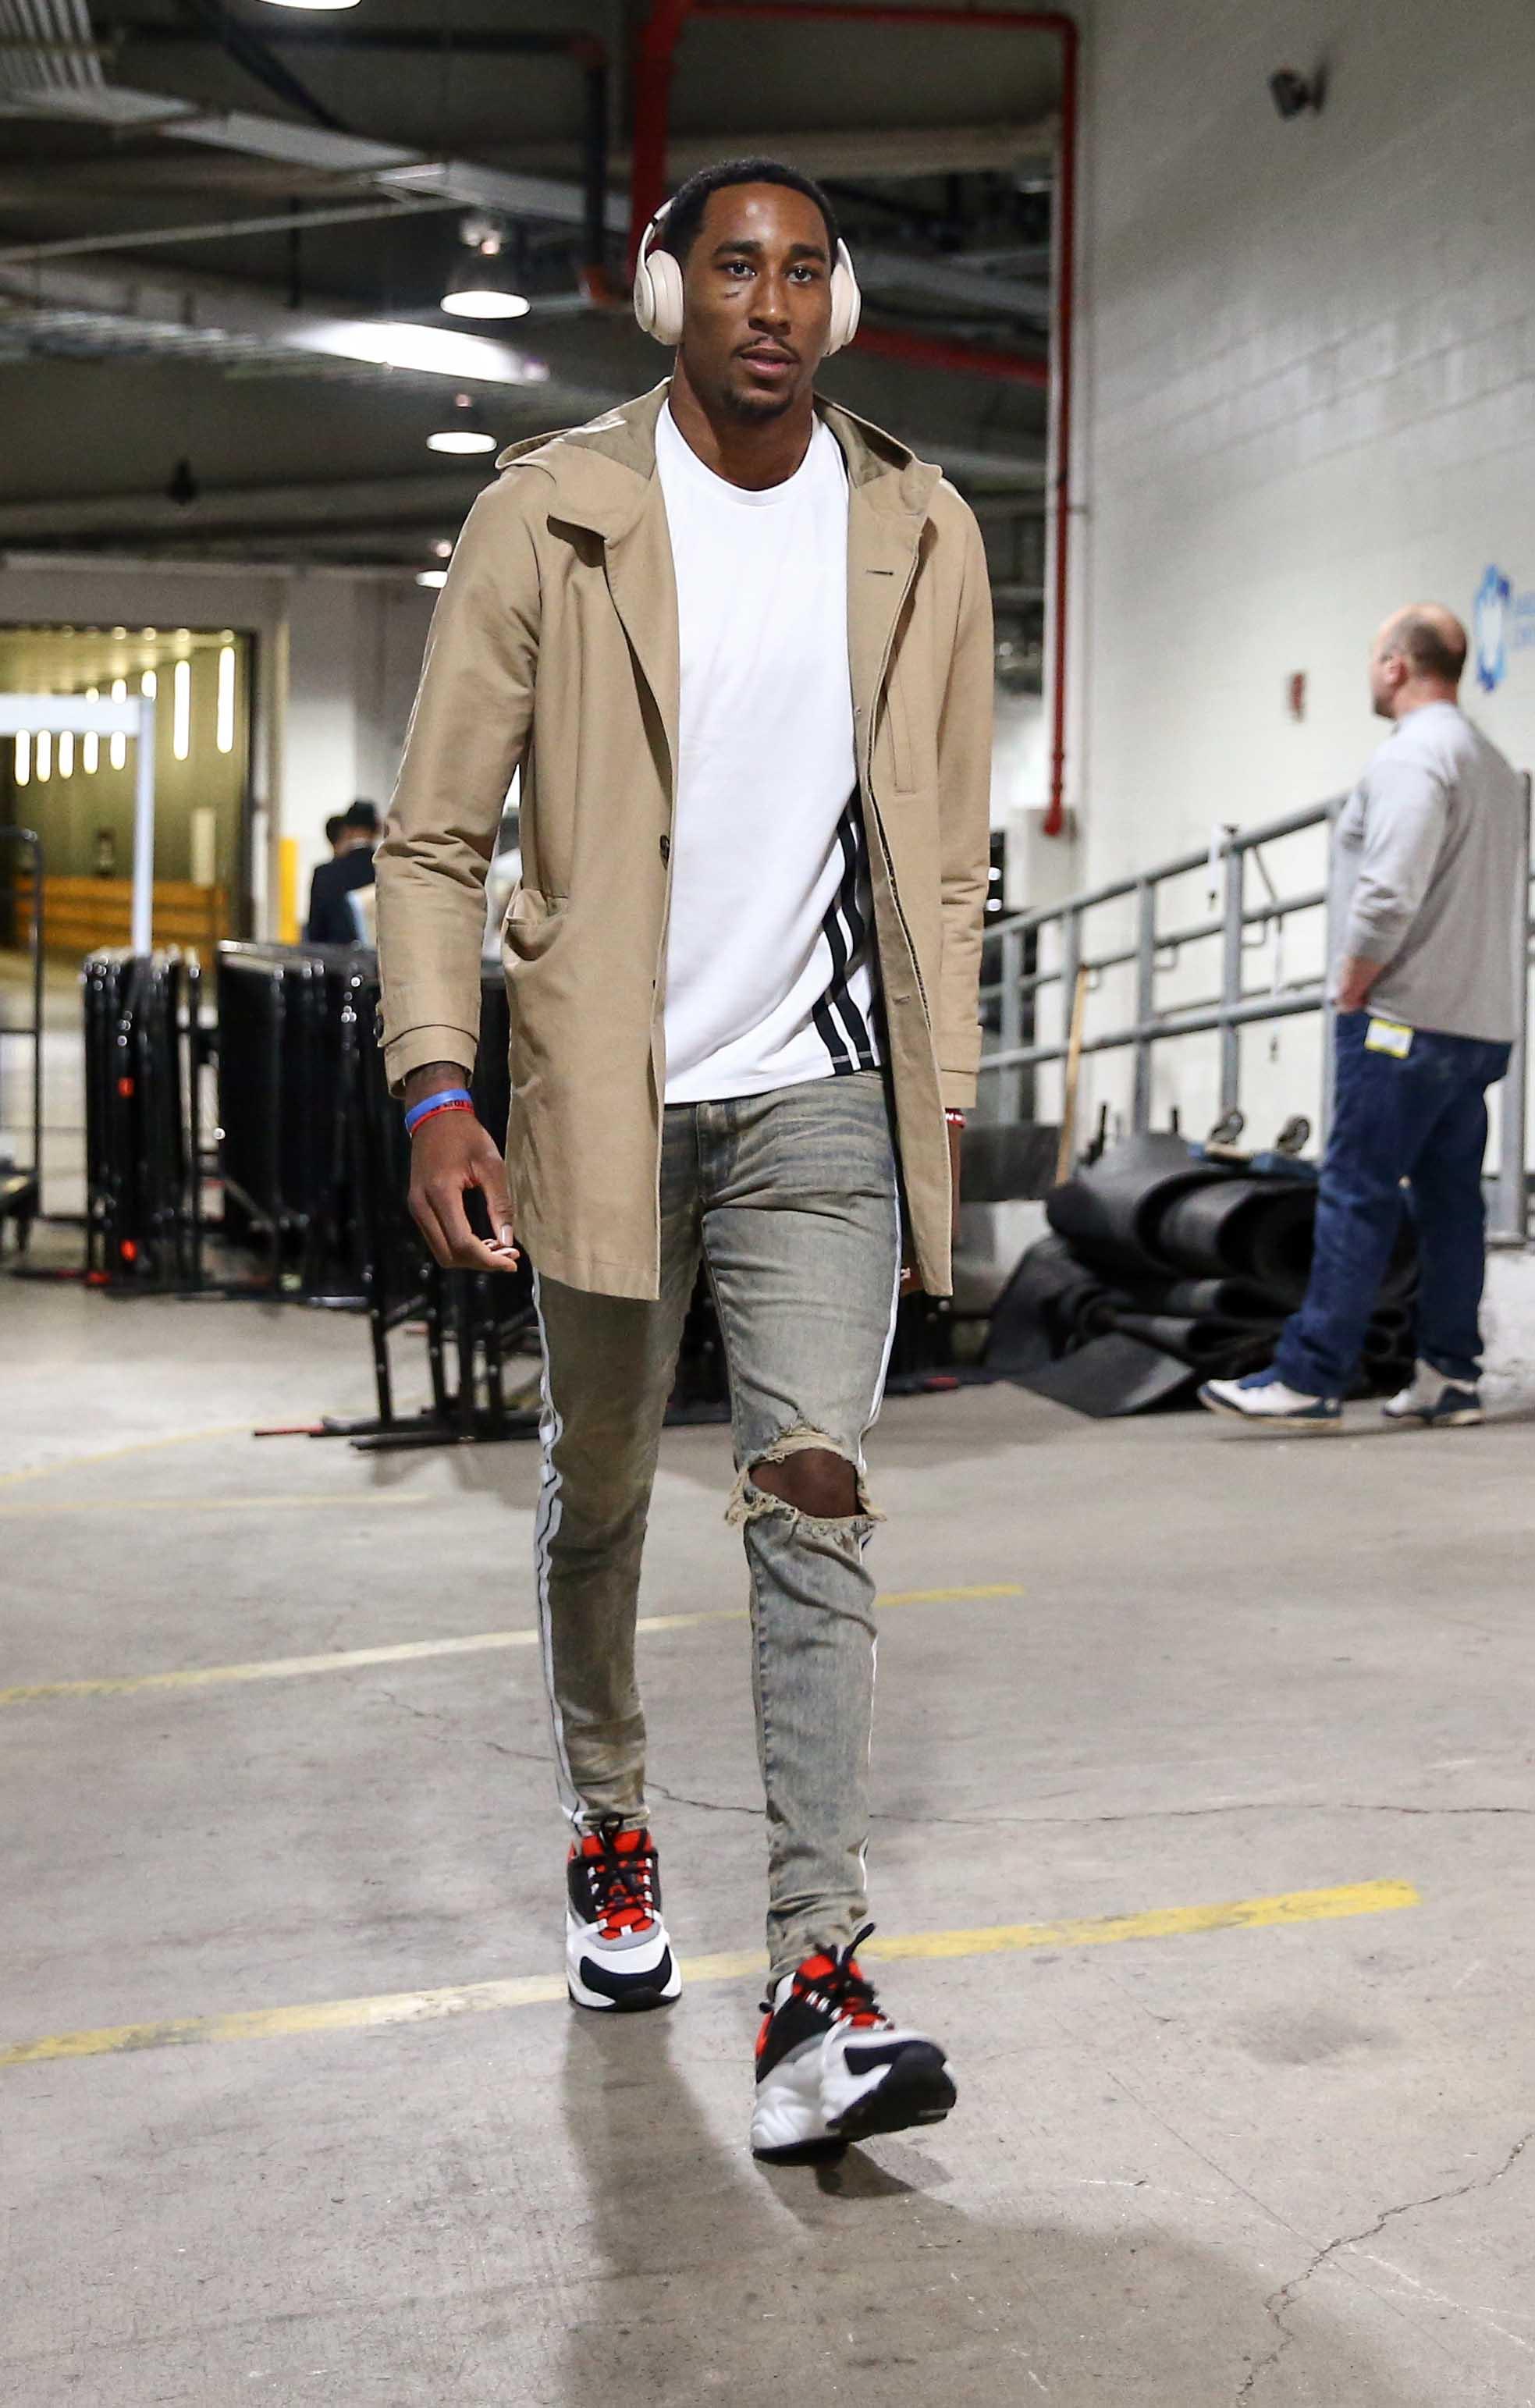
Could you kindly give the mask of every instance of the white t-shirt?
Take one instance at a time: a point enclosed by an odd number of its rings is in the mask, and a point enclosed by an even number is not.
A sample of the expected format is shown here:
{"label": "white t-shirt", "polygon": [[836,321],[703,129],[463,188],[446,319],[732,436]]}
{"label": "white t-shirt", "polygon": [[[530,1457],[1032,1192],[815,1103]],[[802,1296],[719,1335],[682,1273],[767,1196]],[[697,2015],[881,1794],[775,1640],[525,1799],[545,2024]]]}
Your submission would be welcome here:
{"label": "white t-shirt", "polygon": [[657,422],[657,459],[672,547],[679,600],[681,705],[665,1013],[667,1104],[735,1097],[877,1066],[871,907],[863,814],[858,801],[847,627],[848,482],[839,445],[819,421],[802,466],[781,485],[749,492],[715,476],[689,447],[667,407]]}

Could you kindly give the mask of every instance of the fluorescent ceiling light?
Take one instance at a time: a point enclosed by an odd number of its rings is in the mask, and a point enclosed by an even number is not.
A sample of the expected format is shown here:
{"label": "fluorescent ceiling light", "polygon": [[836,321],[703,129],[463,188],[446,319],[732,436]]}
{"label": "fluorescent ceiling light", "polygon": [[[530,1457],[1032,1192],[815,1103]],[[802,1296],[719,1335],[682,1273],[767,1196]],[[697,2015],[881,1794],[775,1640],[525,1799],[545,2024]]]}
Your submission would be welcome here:
{"label": "fluorescent ceiling light", "polygon": [[191,662],[184,659],[176,662],[173,672],[173,754],[178,761],[189,758],[191,724]]}
{"label": "fluorescent ceiling light", "polygon": [[220,753],[229,753],[234,750],[236,719],[236,652],[233,645],[226,645],[219,652],[216,708],[216,744]]}
{"label": "fluorescent ceiling light", "polygon": [[403,322],[327,320],[294,331],[290,338],[295,347],[416,373],[438,374],[459,380],[501,384],[535,384],[548,381],[548,366],[491,339]]}
{"label": "fluorescent ceiling light", "polygon": [[447,582],[447,572],[444,568],[423,570],[417,573],[414,580],[418,586],[434,589],[441,589]]}
{"label": "fluorescent ceiling light", "polygon": [[330,11],[343,9],[358,5],[358,0],[268,0],[268,5],[321,11]]}

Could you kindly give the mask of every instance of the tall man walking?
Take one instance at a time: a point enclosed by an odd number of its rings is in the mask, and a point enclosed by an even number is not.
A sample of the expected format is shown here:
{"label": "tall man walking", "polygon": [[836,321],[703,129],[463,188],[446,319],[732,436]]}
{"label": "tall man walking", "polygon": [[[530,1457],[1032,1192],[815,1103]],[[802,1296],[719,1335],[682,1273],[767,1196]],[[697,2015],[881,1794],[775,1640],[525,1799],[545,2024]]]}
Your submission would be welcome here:
{"label": "tall man walking", "polygon": [[[758,2054],[753,2143],[762,2153],[938,2119],[955,2097],[941,2049],[885,2018],[853,1953],[863,1930],[874,1623],[862,1445],[882,1392],[904,1254],[929,1291],[948,1292],[958,1121],[974,1096],[981,924],[987,875],[992,658],[985,555],[968,508],[901,444],[814,396],[816,368],[856,327],[858,289],[826,195],[794,170],[751,159],[694,177],[648,235],[635,290],[639,322],[678,350],[670,384],[574,431],[513,447],[466,523],[438,608],[379,875],[387,1068],[412,1128],[412,1210],[442,1263],[505,1268],[514,1236],[534,1262],[546,1367],[537,1572],[562,1802],[575,1830],[567,1869],[567,1976],[572,2000],[596,2011],[657,2005],[679,1991],[645,1799],[645,1734],[633,1658],[640,1554],[665,1406],[700,1255],[712,1278],[730,1367],[739,1522],[750,1568],[755,1714],[768,1813],[769,1998]],[[512,1008],[512,1107],[506,1168],[463,1092],[475,1050],[482,882],[509,778],[521,767],[523,877],[503,927]],[[481,1190],[496,1241],[471,1235],[464,1197]]]}
{"label": "tall man walking", "polygon": [[1456,699],[1468,649],[1464,628],[1445,609],[1423,604],[1395,614],[1377,634],[1370,663],[1372,708],[1396,726],[1374,755],[1338,824],[1331,909],[1337,953],[1330,985],[1337,1010],[1334,1112],[1318,1195],[1313,1262],[1305,1302],[1284,1328],[1272,1368],[1200,1389],[1201,1402],[1273,1432],[1335,1429],[1358,1369],[1365,1332],[1399,1227],[1406,1180],[1420,1248],[1415,1379],[1383,1409],[1392,1419],[1437,1427],[1478,1423],[1485,1225],[1481,1180],[1488,1127],[1485,1091],[1506,1075],[1524,978],[1528,848],[1522,783],[1502,755],[1463,715]]}

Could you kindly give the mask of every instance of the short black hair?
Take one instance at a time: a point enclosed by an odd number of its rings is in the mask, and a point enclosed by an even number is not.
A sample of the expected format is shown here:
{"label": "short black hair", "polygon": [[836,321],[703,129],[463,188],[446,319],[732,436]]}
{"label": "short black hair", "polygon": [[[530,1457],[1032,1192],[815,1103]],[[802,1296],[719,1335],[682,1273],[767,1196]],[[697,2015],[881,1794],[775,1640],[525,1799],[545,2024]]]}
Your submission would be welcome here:
{"label": "short black hair", "polygon": [[334,848],[338,842],[347,826],[346,814],[337,813],[328,818],[324,824],[324,832],[327,842]]}
{"label": "short black hair", "polygon": [[381,824],[380,813],[376,805],[365,799],[357,799],[351,804],[343,816],[345,824],[373,834],[379,832]]}
{"label": "short black hair", "polygon": [[781,162],[760,156],[730,159],[696,172],[679,188],[658,232],[657,244],[684,265],[699,231],[711,194],[727,188],[754,184],[779,185],[800,193],[814,203],[823,215],[827,234],[829,264],[834,263],[840,234],[835,209],[827,194],[813,179]]}

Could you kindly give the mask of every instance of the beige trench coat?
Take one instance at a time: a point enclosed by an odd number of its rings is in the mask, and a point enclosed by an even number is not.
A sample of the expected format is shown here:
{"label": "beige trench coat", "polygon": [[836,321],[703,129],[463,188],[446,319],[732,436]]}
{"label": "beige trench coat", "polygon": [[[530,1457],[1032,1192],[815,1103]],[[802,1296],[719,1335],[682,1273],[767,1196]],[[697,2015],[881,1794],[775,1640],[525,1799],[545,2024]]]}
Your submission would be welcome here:
{"label": "beige trench coat", "polygon": [[[541,1271],[577,1288],[640,1298],[657,1295],[664,981],[679,710],[678,621],[672,556],[653,445],[664,386],[584,427],[510,448],[467,517],[436,614],[377,875],[386,1068],[392,1086],[437,1059],[470,1066],[477,1047],[484,879],[509,781],[522,768],[522,872],[502,929],[513,1028],[508,1168],[519,1239]],[[945,1108],[972,1103],[980,1045],[976,996],[988,864],[993,658],[986,561],[974,516],[936,469],[841,409],[817,402],[849,466],[849,637],[858,773],[868,829],[900,1160],[917,1267],[929,1292],[949,1293],[951,1193]]]}

